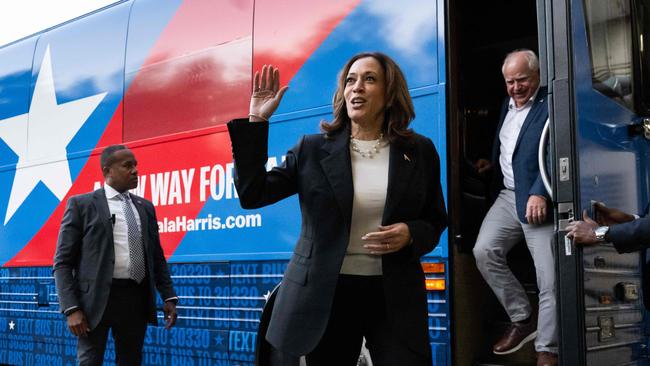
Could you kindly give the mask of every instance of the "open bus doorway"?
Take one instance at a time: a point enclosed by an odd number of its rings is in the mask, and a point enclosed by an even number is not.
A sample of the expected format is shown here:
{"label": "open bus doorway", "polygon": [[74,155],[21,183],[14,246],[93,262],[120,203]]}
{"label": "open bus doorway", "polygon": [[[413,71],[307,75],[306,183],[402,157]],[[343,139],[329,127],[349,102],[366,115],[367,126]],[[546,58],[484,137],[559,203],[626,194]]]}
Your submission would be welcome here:
{"label": "open bus doorway", "polygon": [[[460,1],[448,1],[448,97],[449,165],[450,169],[449,198],[452,277],[452,360],[455,365],[482,365],[535,364],[536,356],[532,342],[513,354],[500,356],[492,355],[492,347],[510,320],[477,270],[472,251],[482,220],[489,207],[488,190],[490,176],[478,174],[473,165],[480,158],[490,159],[502,101],[507,96],[501,71],[502,62],[506,54],[514,49],[527,48],[538,53],[537,5],[535,0],[503,0],[486,2]],[[533,262],[523,242],[509,253],[509,262],[513,271],[527,291],[537,316],[537,290]]]}

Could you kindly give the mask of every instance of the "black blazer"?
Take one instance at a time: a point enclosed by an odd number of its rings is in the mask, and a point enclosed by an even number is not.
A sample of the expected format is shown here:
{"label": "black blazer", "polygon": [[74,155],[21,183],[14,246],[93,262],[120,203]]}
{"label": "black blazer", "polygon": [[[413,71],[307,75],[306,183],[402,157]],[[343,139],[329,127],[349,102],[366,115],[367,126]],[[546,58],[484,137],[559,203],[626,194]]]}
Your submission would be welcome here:
{"label": "black blazer", "polygon": [[[324,333],[329,317],[338,276],[348,245],[352,211],[353,191],[348,129],[328,139],[322,134],[306,135],[288,152],[284,163],[268,172],[265,168],[267,157],[268,123],[251,123],[246,120],[235,120],[228,124],[233,147],[235,167],[235,183],[242,207],[255,208],[271,204],[294,194],[298,193],[302,217],[301,233],[287,268],[275,302],[266,338],[277,349],[295,355],[305,355],[315,348]],[[429,354],[429,347],[426,292],[420,257],[433,249],[446,225],[447,218],[440,180],[440,164],[438,155],[431,140],[416,134],[410,142],[401,144],[393,143],[390,150],[388,190],[382,221],[384,225],[403,222],[408,225],[413,242],[398,252],[382,256],[382,263],[386,310],[393,327],[400,337],[410,348],[425,355]]]}
{"label": "black blazer", "polygon": [[[112,221],[104,190],[103,187],[93,192],[69,197],[61,225],[54,260],[53,269],[61,312],[76,305],[84,312],[91,330],[96,327],[103,315],[110,292],[115,259]],[[157,221],[153,204],[145,199],[131,194],[132,201],[140,215],[141,227],[145,250],[149,291],[149,306],[146,320],[153,325],[157,323],[155,303],[155,285],[164,300],[176,296],[159,239]]]}
{"label": "black blazer", "polygon": [[650,209],[650,204],[645,208],[644,216],[636,220],[611,226],[606,236],[606,240],[612,242],[619,253],[627,253],[641,250],[650,247],[650,216],[648,216],[648,212]]}
{"label": "black blazer", "polygon": [[[549,203],[550,198],[543,184],[538,163],[538,150],[541,134],[548,116],[548,108],[547,87],[540,87],[529,112],[520,130],[512,157],[512,165],[515,182],[516,207],[519,220],[523,223],[527,223],[525,216],[528,199],[530,195],[539,195],[545,197]],[[494,141],[492,158],[494,169],[492,185],[492,200],[496,199],[500,191],[504,189],[503,176],[499,160],[501,144],[499,134],[508,111],[508,107],[510,98],[508,96],[503,102],[498,126]],[[547,222],[552,221],[552,215],[547,215]]]}
{"label": "black blazer", "polygon": [[[609,230],[605,237],[606,241],[612,242],[619,253],[626,253],[643,250],[650,247],[650,214],[649,216],[650,205],[648,205],[645,210],[643,217],[629,222],[613,225]],[[643,298],[646,309],[650,309],[650,264],[646,263],[643,269]],[[642,257],[645,262],[645,256]]]}

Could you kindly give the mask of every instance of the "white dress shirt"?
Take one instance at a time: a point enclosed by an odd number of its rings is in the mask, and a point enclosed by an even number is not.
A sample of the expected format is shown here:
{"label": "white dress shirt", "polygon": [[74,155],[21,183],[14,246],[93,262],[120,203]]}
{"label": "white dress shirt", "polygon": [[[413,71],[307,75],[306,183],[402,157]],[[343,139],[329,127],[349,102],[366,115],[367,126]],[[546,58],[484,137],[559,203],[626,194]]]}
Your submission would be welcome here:
{"label": "white dress shirt", "polygon": [[[124,213],[122,206],[122,202],[119,197],[120,193],[106,183],[104,188],[111,216],[116,218],[113,222],[113,233],[114,243],[115,261],[113,274],[113,278],[122,279],[130,279],[130,274],[129,268],[131,264],[130,259],[128,239],[128,229]],[[128,200],[134,213],[138,227],[141,228],[141,223],[138,211],[131,200]]]}
{"label": "white dress shirt", "polygon": [[522,107],[516,107],[514,100],[510,98],[508,106],[508,111],[505,117],[499,134],[500,146],[500,152],[499,161],[502,172],[504,178],[503,182],[505,187],[511,190],[515,190],[515,184],[512,163],[512,157],[514,152],[521,128],[533,104],[539,90],[539,87],[530,99]]}

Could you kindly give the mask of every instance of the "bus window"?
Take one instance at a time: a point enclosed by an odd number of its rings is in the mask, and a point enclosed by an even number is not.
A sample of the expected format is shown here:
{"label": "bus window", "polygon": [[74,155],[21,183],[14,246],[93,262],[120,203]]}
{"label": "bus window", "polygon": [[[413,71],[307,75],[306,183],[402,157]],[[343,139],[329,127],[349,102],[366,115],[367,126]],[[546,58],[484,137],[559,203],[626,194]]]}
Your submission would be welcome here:
{"label": "bus window", "polygon": [[18,153],[13,150],[6,141],[9,135],[20,136],[19,140],[27,140],[27,129],[20,130],[15,124],[8,126],[11,117],[14,121],[23,117],[27,123],[27,114],[29,110],[30,92],[30,83],[32,75],[32,59],[37,37],[33,38],[25,42],[12,45],[5,47],[0,50],[0,94],[0,171],[13,168],[18,161]]}
{"label": "bus window", "polygon": [[605,95],[615,100],[633,110],[633,68],[632,57],[633,53],[631,15],[629,0],[585,0],[587,27],[591,57],[593,87]]}
{"label": "bus window", "polygon": [[[175,1],[163,2],[152,0],[139,0],[134,3],[129,25],[125,73],[126,85],[124,101],[124,141],[139,140],[209,127],[225,123],[231,119],[247,115],[251,83],[253,1],[247,0],[229,2],[213,1]],[[155,43],[149,44],[151,29],[164,29]],[[151,15],[160,13],[170,14],[168,18]],[[192,19],[192,28],[185,23]]]}

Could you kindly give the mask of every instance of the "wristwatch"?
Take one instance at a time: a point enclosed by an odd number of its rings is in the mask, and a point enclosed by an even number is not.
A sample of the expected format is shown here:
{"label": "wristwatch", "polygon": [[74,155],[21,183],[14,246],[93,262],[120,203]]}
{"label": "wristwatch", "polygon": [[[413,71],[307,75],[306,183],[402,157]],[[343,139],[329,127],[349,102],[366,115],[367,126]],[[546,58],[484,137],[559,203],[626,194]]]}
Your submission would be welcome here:
{"label": "wristwatch", "polygon": [[605,242],[605,235],[607,234],[609,230],[609,226],[601,226],[597,228],[594,231],[596,238],[599,242]]}

